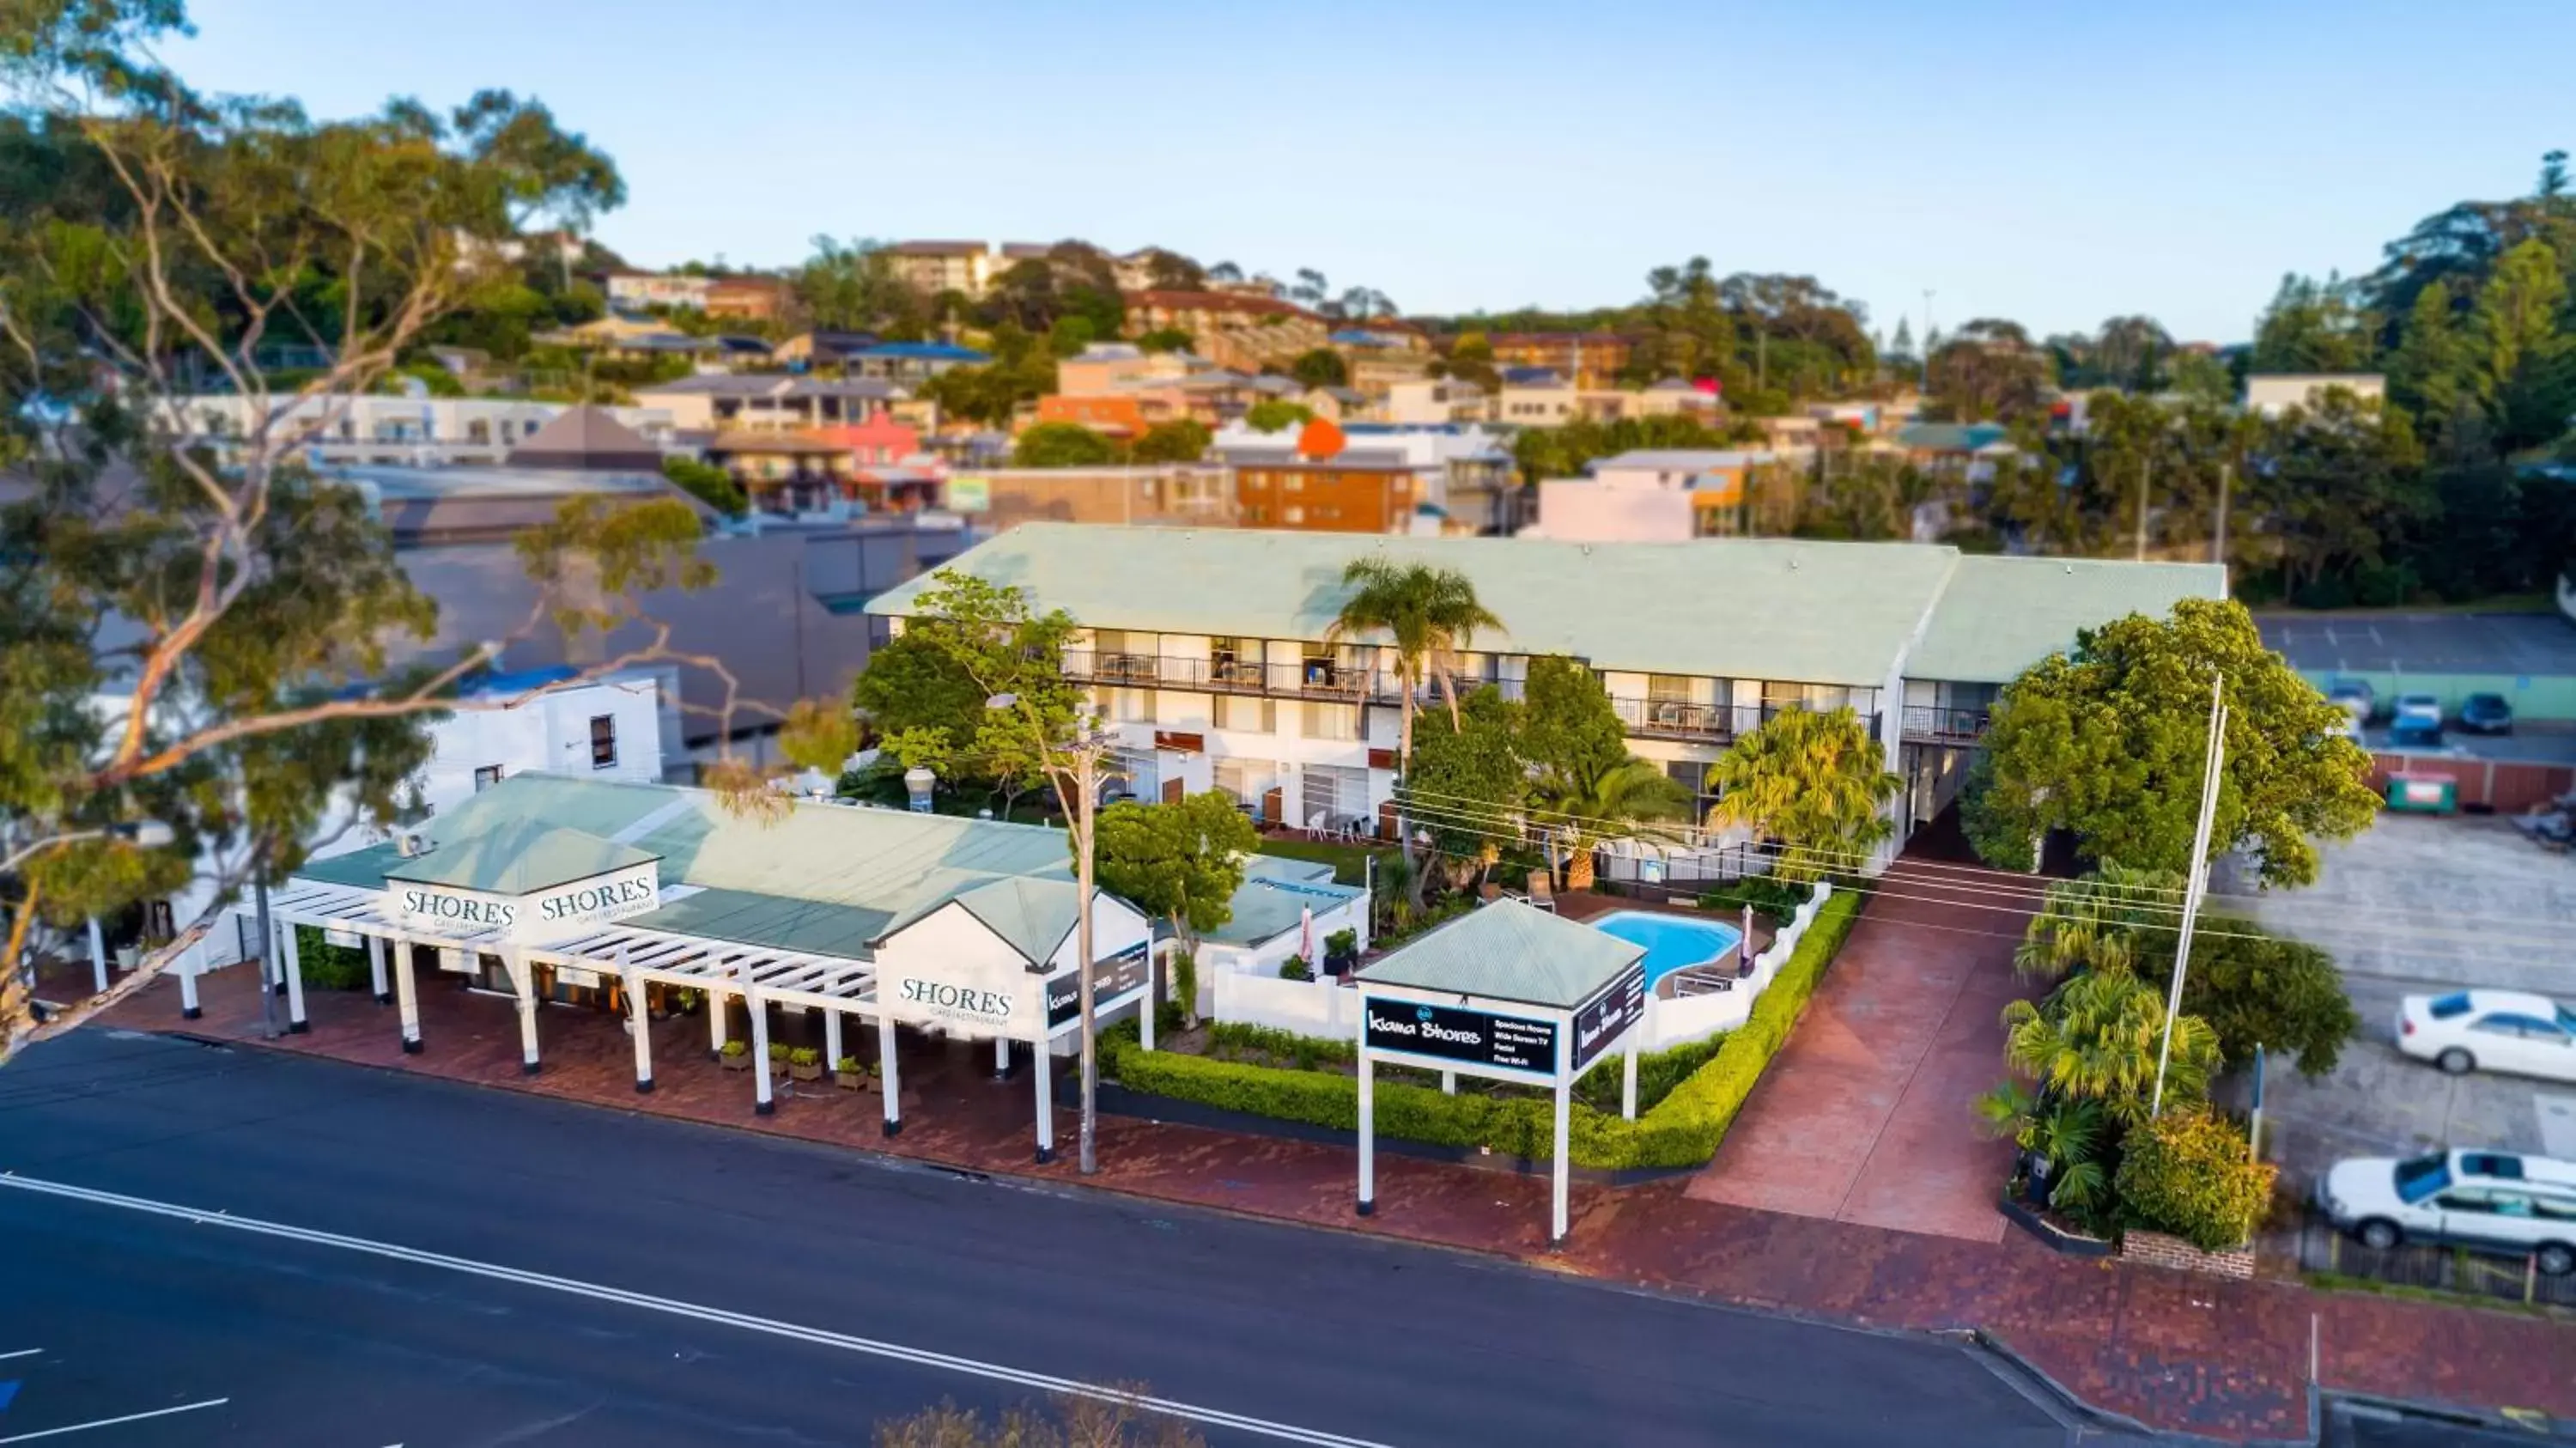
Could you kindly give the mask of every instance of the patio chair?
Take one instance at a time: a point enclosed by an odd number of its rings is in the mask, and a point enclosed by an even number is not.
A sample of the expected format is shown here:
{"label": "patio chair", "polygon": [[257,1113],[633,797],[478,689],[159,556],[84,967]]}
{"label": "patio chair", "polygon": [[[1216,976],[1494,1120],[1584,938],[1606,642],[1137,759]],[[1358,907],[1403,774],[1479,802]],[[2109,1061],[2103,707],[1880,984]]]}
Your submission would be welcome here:
{"label": "patio chair", "polygon": [[1533,869],[1527,877],[1527,900],[1530,904],[1553,912],[1557,909],[1553,894],[1552,877],[1546,869]]}
{"label": "patio chair", "polygon": [[1315,811],[1308,818],[1306,827],[1309,834],[1321,840],[1329,835],[1330,816],[1325,811]]}

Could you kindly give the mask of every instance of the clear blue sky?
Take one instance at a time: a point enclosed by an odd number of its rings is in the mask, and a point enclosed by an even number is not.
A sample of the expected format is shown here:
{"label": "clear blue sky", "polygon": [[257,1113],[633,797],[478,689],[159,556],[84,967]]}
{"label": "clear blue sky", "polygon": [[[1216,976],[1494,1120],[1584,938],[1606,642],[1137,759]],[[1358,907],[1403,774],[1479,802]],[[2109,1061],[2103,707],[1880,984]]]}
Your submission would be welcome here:
{"label": "clear blue sky", "polygon": [[601,239],[644,266],[722,255],[736,265],[795,262],[813,234],[1150,243],[1283,276],[1301,265],[1384,291],[1412,312],[1627,302],[1652,266],[1704,253],[1719,269],[1802,272],[1868,304],[1876,328],[1931,306],[1941,324],[2000,314],[2047,333],[2143,310],[2184,338],[2241,339],[2284,271],[2369,270],[2382,243],[2451,201],[2527,191],[2545,148],[2576,145],[2576,105],[2542,59],[2576,53],[2576,5],[2564,0],[2182,0],[2139,6],[1900,0],[1565,4],[1565,0],[1233,6],[1156,0],[670,3],[660,0],[195,0],[200,36],[170,54],[201,87],[296,95],[322,115],[366,111],[396,92],[447,105],[486,85],[536,93],[621,163],[632,200],[600,225]]}

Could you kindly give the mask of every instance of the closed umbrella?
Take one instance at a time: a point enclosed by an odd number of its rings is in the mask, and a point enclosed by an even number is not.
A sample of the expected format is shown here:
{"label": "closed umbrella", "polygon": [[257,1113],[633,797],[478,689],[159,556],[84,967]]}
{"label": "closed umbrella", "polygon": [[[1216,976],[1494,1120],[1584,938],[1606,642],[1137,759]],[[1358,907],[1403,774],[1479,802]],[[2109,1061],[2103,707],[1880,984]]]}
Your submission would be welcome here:
{"label": "closed umbrella", "polygon": [[1301,910],[1301,956],[1307,963],[1311,970],[1320,975],[1321,971],[1315,948],[1314,926],[1312,909],[1310,905]]}

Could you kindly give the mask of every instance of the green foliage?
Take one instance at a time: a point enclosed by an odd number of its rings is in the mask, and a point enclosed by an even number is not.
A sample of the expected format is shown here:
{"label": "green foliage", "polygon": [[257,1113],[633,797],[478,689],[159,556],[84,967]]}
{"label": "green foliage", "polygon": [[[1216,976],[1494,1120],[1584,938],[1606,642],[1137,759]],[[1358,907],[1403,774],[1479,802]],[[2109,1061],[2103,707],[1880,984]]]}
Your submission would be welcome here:
{"label": "green foliage", "polygon": [[1278,972],[1279,979],[1304,982],[1315,980],[1315,973],[1309,962],[1301,955],[1292,955],[1281,966]]}
{"label": "green foliage", "polygon": [[308,989],[357,990],[371,988],[373,977],[366,950],[328,943],[319,927],[295,925],[297,960],[303,981]]}
{"label": "green foliage", "polygon": [[[1194,953],[1203,934],[1232,920],[1231,898],[1244,882],[1247,860],[1261,842],[1253,825],[1221,790],[1209,790],[1169,803],[1119,802],[1097,813],[1094,829],[1095,879],[1100,888],[1123,898],[1150,915],[1171,921],[1186,956]],[[1195,989],[1181,994],[1185,1024],[1196,1024]]]}
{"label": "green foliage", "polygon": [[1306,1036],[1271,1027],[1216,1020],[1208,1024],[1208,1055],[1214,1059],[1259,1058],[1259,1063],[1293,1067],[1298,1070],[1312,1071],[1328,1066],[1350,1067],[1356,1060],[1356,1043],[1346,1039],[1329,1039]]}
{"label": "green foliage", "polygon": [[747,1055],[749,1050],[748,1043],[740,1038],[733,1038],[727,1040],[720,1049],[722,1055],[729,1057],[742,1057]]}
{"label": "green foliage", "polygon": [[1576,890],[1589,889],[1594,877],[1593,851],[1612,840],[1678,840],[1685,836],[1678,826],[1688,821],[1695,803],[1689,792],[1652,761],[1629,757],[1582,775],[1543,774],[1531,787],[1529,805],[1532,826],[1543,833],[1551,854],[1564,860],[1563,886]]}
{"label": "green foliage", "polygon": [[[916,602],[919,610],[889,647],[875,651],[854,690],[854,702],[881,730],[881,747],[908,767],[928,767],[951,779],[985,780],[1004,793],[1005,815],[1012,798],[1052,782],[1060,804],[1070,805],[1072,785],[1060,751],[1090,707],[1085,691],[1064,677],[1060,660],[1077,627],[1063,610],[1035,614],[1023,589],[1006,588],[956,570],[940,570]],[[988,707],[989,701],[1008,695],[1008,707]]]}
{"label": "green foliage", "polygon": [[2207,1251],[2227,1250],[2246,1244],[2267,1209],[2277,1167],[2253,1161],[2246,1136],[2232,1123],[2200,1107],[2171,1110],[2129,1132],[2115,1182],[2120,1200],[2137,1224],[2178,1236]]}
{"label": "green foliage", "polygon": [[1739,911],[1748,905],[1776,925],[1785,924],[1813,894],[1813,884],[1789,882],[1772,875],[1747,877],[1720,889],[1701,895],[1696,902],[1702,910]]}
{"label": "green foliage", "polygon": [[1212,433],[1203,423],[1184,418],[1155,424],[1133,443],[1130,451],[1131,461],[1141,464],[1195,462],[1203,458],[1212,442]]}
{"label": "green foliage", "polygon": [[1527,718],[1524,706],[1492,688],[1476,688],[1461,699],[1458,723],[1437,709],[1418,719],[1412,762],[1397,782],[1396,799],[1416,827],[1429,832],[1435,849],[1452,856],[1475,857],[1490,851],[1498,834],[1508,833],[1528,790],[1529,770],[1517,746]]}
{"label": "green foliage", "polygon": [[2008,686],[1994,709],[1986,742],[1989,765],[1975,773],[1966,809],[1970,838],[2000,868],[2027,868],[2028,842],[2053,829],[2072,829],[2092,858],[2175,872],[2187,868],[2199,809],[2211,674],[2221,677],[2229,714],[2212,852],[2255,848],[2264,884],[2288,887],[2313,882],[2319,866],[2314,837],[2350,838],[2374,822],[2378,803],[2366,784],[2367,758],[2340,731],[2340,710],[2265,646],[2241,603],[2195,599],[2182,601],[2166,621],[2135,616],[2081,633],[2073,653],[2051,655]]}
{"label": "green foliage", "polygon": [[1523,686],[1523,721],[1520,751],[1526,762],[1538,772],[1571,779],[1596,774],[1628,756],[1625,728],[1598,675],[1579,661],[1556,654],[1531,658]]}
{"label": "green foliage", "polygon": [[857,239],[844,243],[826,234],[812,239],[813,255],[791,275],[789,283],[802,319],[808,325],[822,330],[892,332],[917,329],[924,319],[924,300],[896,274],[880,243]]}
{"label": "green foliage", "polygon": [[1735,741],[1710,772],[1722,796],[1710,812],[1711,824],[1742,824],[1784,847],[1774,867],[1781,881],[1806,881],[1828,872],[1845,870],[1894,832],[1885,810],[1903,789],[1903,779],[1884,767],[1885,754],[1853,710],[1846,706],[1829,712],[1786,709]]}
{"label": "green foliage", "polygon": [[1347,365],[1340,354],[1328,348],[1316,348],[1299,355],[1291,364],[1290,373],[1296,380],[1310,388],[1347,386],[1349,378]]}
{"label": "green foliage", "polygon": [[[1720,1052],[1727,1037],[1720,1035],[1703,1040],[1683,1043],[1658,1052],[1641,1053],[1637,1060],[1637,1110],[1641,1115],[1651,1111]],[[1615,1052],[1602,1057],[1574,1083],[1575,1098],[1608,1116],[1621,1113],[1624,1081],[1624,1055]]]}
{"label": "green foliage", "polygon": [[1164,328],[1145,332],[1134,340],[1141,350],[1151,353],[1189,352],[1196,344],[1189,333],[1175,328]]}
{"label": "green foliage", "polygon": [[1347,564],[1340,581],[1348,591],[1325,636],[1329,643],[1353,640],[1383,641],[1394,646],[1402,691],[1399,762],[1410,765],[1418,685],[1436,675],[1447,683],[1446,661],[1470,647],[1476,630],[1501,628],[1501,620],[1477,598],[1472,582],[1462,573],[1419,563],[1398,563],[1370,555]]}
{"label": "green foliage", "polygon": [[[2038,1082],[2045,1093],[2100,1102],[2108,1115],[2125,1126],[2146,1118],[2151,1108],[2165,1021],[2164,993],[2124,969],[2096,968],[2073,973],[2039,1004],[2019,999],[2008,1004],[2002,1018],[2007,1032],[2006,1063]],[[2168,1104],[2200,1100],[2221,1060],[2215,1034],[2197,1016],[2176,1017],[2163,1093]]]}
{"label": "green foliage", "polygon": [[1029,426],[1015,441],[1012,458],[1013,466],[1027,468],[1058,468],[1109,465],[1119,460],[1119,446],[1104,435],[1078,423],[1046,422]]}
{"label": "green foliage", "polygon": [[1523,429],[1514,439],[1512,453],[1524,481],[1577,476],[1593,460],[1637,449],[1710,449],[1727,447],[1736,438],[1733,433],[1712,429],[1691,416],[1670,414],[1608,421],[1577,419],[1556,427]]}
{"label": "green foliage", "polygon": [[[1709,1161],[1768,1063],[1786,1039],[1855,919],[1861,902],[1854,892],[1839,892],[1822,907],[1812,928],[1754,1005],[1744,1026],[1720,1039],[1713,1054],[1633,1123],[1580,1101],[1571,1106],[1570,1147],[1574,1165],[1604,1169],[1684,1169]],[[1356,1080],[1335,1072],[1284,1069],[1139,1048],[1134,1023],[1121,1021],[1102,1035],[1102,1070],[1131,1089],[1257,1115],[1348,1131],[1357,1125]],[[1384,1081],[1374,1088],[1378,1130],[1388,1136],[1464,1149],[1486,1148],[1521,1159],[1546,1160],[1552,1151],[1552,1104],[1538,1095],[1447,1094],[1400,1081]]]}
{"label": "green foliage", "polygon": [[835,1059],[831,1064],[833,1070],[836,1074],[847,1075],[859,1075],[865,1073],[863,1065],[857,1057],[845,1055]]}
{"label": "green foliage", "polygon": [[669,481],[719,513],[731,518],[740,518],[749,512],[749,501],[743,489],[724,468],[677,454],[664,458],[663,473]]}
{"label": "green foliage", "polygon": [[[795,1047],[788,1052],[787,1059],[791,1065],[804,1066],[815,1066],[820,1064],[821,1059],[819,1049],[811,1047]],[[772,1047],[775,1055],[776,1048]]]}
{"label": "green foliage", "polygon": [[1969,321],[1947,336],[1930,354],[1928,404],[1946,420],[1966,423],[2031,418],[2044,413],[2045,392],[2052,380],[2050,360],[2018,323],[1992,318]]}
{"label": "green foliage", "polygon": [[777,1063],[789,1063],[792,1049],[786,1042],[771,1042],[766,1053],[771,1061]]}
{"label": "green foliage", "polygon": [[1313,411],[1302,404],[1278,399],[1265,399],[1252,405],[1245,413],[1244,420],[1249,427],[1263,433],[1276,433],[1290,428],[1301,427],[1314,418]]}

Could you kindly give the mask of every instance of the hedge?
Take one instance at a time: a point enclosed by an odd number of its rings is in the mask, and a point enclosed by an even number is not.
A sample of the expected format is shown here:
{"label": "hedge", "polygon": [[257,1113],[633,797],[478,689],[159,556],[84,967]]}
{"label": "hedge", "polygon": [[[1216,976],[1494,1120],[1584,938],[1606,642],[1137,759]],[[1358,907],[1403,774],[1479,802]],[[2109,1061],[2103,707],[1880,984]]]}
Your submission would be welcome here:
{"label": "hedge", "polygon": [[[1570,1154],[1574,1165],[1598,1169],[1662,1169],[1700,1166],[1711,1158],[1768,1063],[1786,1040],[1861,908],[1860,890],[1839,891],[1823,905],[1790,958],[1755,1002],[1745,1025],[1724,1037],[1714,1056],[1634,1123],[1576,1101],[1570,1106]],[[1123,1022],[1102,1037],[1103,1069],[1129,1089],[1256,1115],[1343,1130],[1357,1128],[1357,1080],[1335,1073],[1265,1067],[1139,1047],[1132,1022]],[[1482,1148],[1537,1161],[1552,1155],[1552,1103],[1543,1099],[1442,1093],[1434,1088],[1382,1081],[1374,1089],[1377,1131],[1385,1135],[1460,1149]]]}

